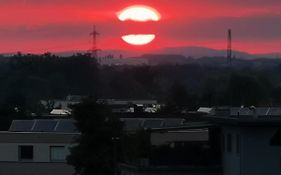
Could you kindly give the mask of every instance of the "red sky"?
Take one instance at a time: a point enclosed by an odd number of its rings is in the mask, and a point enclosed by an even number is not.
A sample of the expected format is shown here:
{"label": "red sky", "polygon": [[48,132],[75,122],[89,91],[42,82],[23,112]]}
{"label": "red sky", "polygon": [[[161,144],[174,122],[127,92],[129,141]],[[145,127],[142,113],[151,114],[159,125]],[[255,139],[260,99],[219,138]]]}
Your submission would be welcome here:
{"label": "red sky", "polygon": [[[49,51],[53,52],[75,50],[88,50],[91,46],[91,39],[89,35],[94,23],[101,35],[98,39],[98,45],[102,50],[113,49],[138,50],[143,50],[147,51],[165,47],[188,46],[202,46],[219,49],[225,49],[226,45],[226,30],[232,27],[234,38],[234,49],[252,53],[281,52],[281,1],[277,0],[175,0],[142,0],[138,1],[120,0],[0,0],[0,52],[14,52],[18,51],[39,53]],[[122,23],[116,18],[116,13],[126,7],[136,4],[148,5],[158,10],[162,14],[162,19],[158,22],[140,23],[128,22]],[[125,44],[121,39],[122,34],[134,33],[154,33],[158,36],[153,43],[144,47],[135,47]]]}

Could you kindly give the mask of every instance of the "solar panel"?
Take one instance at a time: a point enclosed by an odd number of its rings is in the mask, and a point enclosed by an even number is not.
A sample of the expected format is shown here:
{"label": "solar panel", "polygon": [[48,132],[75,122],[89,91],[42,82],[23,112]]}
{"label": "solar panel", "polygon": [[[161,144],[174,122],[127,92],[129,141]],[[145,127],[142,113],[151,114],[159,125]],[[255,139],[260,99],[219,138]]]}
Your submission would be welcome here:
{"label": "solar panel", "polygon": [[268,109],[270,108],[266,107],[258,107],[260,108],[256,108],[256,114],[259,116],[263,116],[267,115]]}
{"label": "solar panel", "polygon": [[11,125],[9,129],[10,132],[30,132],[34,123],[34,121],[32,120],[13,120]]}
{"label": "solar panel", "polygon": [[58,120],[58,122],[55,128],[54,127],[54,132],[70,133],[77,132],[77,129],[74,123],[76,122],[73,120]]}
{"label": "solar panel", "polygon": [[32,131],[35,132],[50,132],[54,131],[54,129],[56,126],[58,121],[56,120],[35,120],[35,126],[34,126]]}
{"label": "solar panel", "polygon": [[274,107],[276,108],[270,108],[269,113],[268,111],[268,116],[276,116],[274,117],[279,116],[281,117],[281,108],[280,108]]}
{"label": "solar panel", "polygon": [[66,119],[55,120],[51,119],[40,119],[38,120],[14,120],[11,125],[9,129],[10,132],[51,132],[70,133],[74,133],[78,132],[74,123],[75,122],[74,120]]}

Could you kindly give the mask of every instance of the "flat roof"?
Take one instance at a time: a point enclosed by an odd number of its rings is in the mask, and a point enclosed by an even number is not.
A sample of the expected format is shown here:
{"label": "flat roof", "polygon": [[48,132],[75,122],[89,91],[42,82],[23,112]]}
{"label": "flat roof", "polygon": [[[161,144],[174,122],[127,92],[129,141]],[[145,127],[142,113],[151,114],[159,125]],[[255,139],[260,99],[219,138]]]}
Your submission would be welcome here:
{"label": "flat roof", "polygon": [[2,131],[4,132],[0,132],[0,143],[57,143],[59,144],[72,143],[74,142],[76,138],[80,136],[80,133],[65,133],[45,132],[16,132]]}
{"label": "flat roof", "polygon": [[220,124],[236,125],[245,126],[281,126],[281,107],[220,107],[216,108],[213,108],[211,113],[210,114],[203,117],[209,121],[211,121]]}

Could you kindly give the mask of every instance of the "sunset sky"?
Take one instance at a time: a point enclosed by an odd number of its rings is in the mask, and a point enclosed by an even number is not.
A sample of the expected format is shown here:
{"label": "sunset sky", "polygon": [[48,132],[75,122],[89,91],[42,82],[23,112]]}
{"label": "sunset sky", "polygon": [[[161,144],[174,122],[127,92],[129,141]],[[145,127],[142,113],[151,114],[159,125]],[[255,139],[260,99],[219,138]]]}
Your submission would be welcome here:
{"label": "sunset sky", "polygon": [[[163,0],[140,0],[136,1],[122,0],[0,0],[0,53],[21,51],[37,53],[49,51],[54,52],[76,50],[86,50],[91,48],[91,39],[89,35],[92,29],[94,23],[101,34],[98,40],[98,47],[104,50],[111,49],[140,50],[152,50],[166,47],[189,46],[201,46],[219,49],[226,49],[226,30],[232,27],[234,38],[234,49],[254,53],[281,52],[281,1],[277,0]],[[137,4],[146,5],[157,9],[162,16],[161,20],[157,22],[148,22],[144,23],[134,22],[120,22],[117,17],[116,13],[128,6]],[[146,46],[130,46],[122,41],[121,36],[130,33],[152,33],[156,35],[156,39],[150,44]]]}

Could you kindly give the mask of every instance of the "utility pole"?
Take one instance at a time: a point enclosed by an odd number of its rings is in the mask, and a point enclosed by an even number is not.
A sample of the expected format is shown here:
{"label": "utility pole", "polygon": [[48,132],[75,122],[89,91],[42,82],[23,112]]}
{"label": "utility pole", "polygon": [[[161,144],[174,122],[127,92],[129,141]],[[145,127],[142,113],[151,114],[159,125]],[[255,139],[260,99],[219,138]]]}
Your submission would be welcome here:
{"label": "utility pole", "polygon": [[98,50],[97,45],[97,39],[98,35],[101,35],[96,31],[96,27],[97,26],[93,25],[93,30],[90,34],[91,37],[92,35],[92,47],[90,51],[91,51],[91,55],[92,57],[97,59],[98,55],[99,48]]}
{"label": "utility pole", "polygon": [[228,33],[227,46],[227,62],[229,66],[232,66],[232,30],[230,29],[228,29]]}

